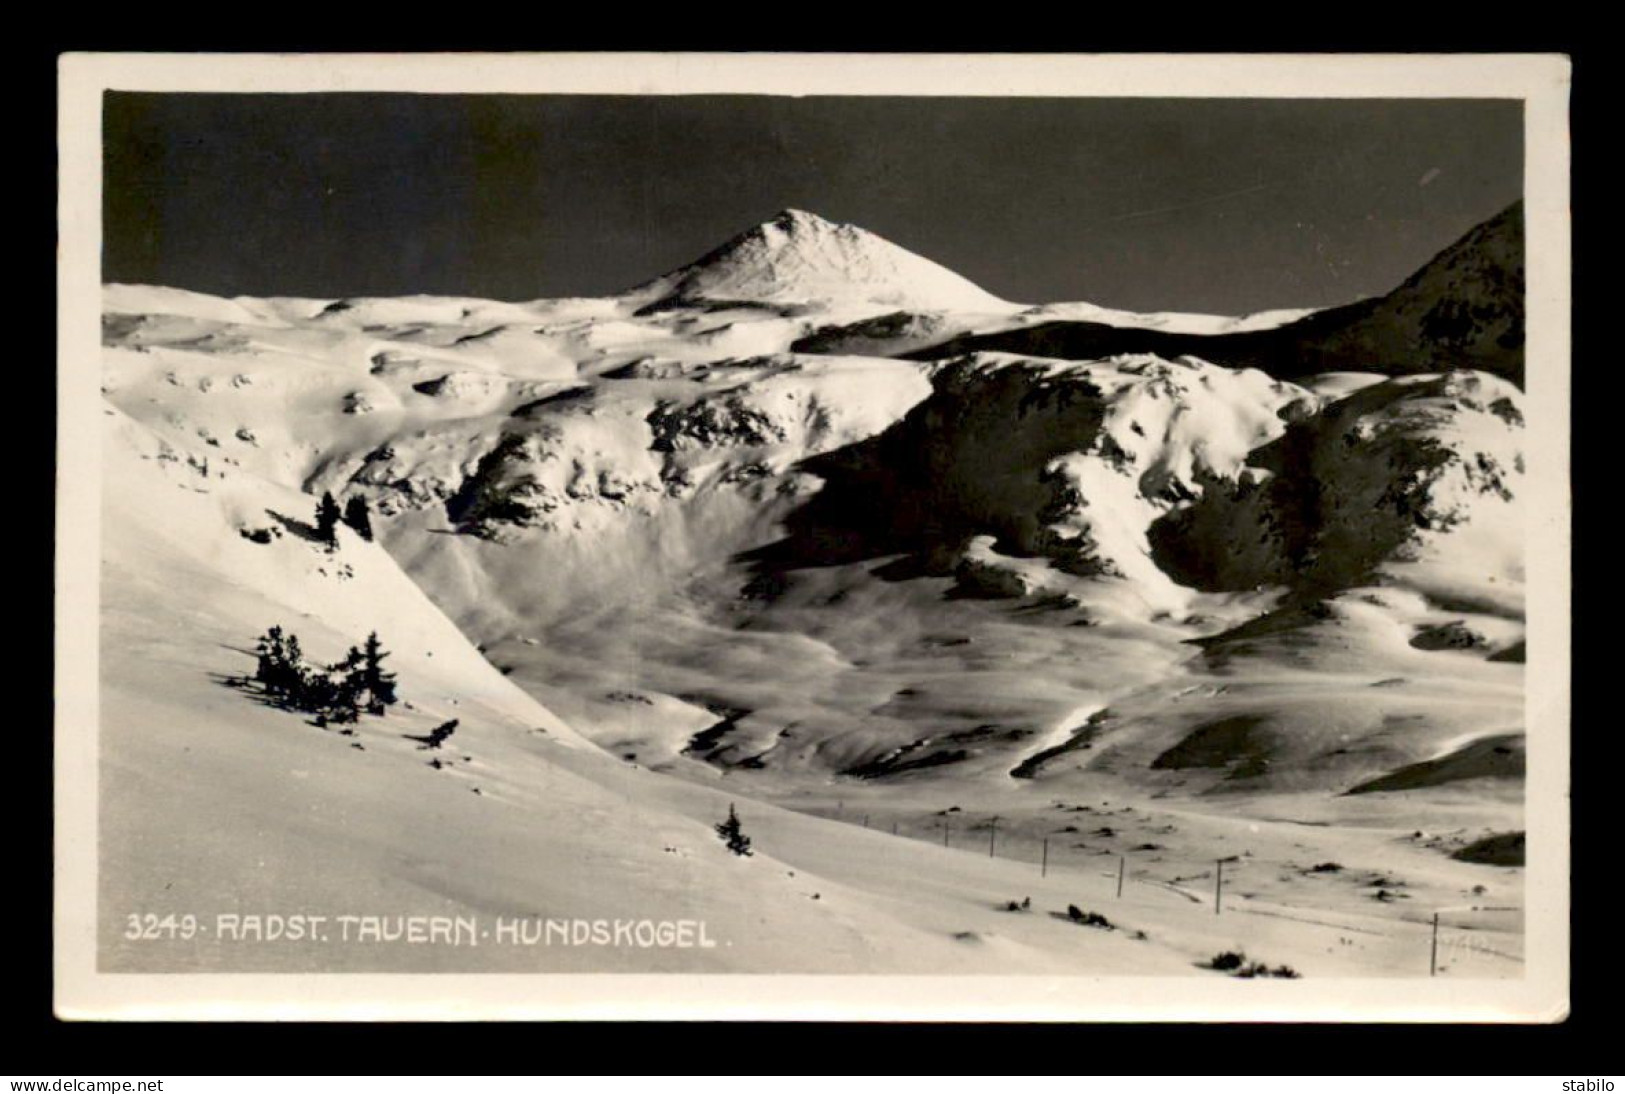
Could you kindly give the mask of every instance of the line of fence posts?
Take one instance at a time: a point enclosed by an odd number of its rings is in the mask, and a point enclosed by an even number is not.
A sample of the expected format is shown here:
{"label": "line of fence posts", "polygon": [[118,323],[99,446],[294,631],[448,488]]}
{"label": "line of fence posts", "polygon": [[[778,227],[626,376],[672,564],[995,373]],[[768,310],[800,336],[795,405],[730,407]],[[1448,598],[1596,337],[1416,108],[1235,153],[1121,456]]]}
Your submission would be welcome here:
{"label": "line of fence posts", "polygon": [[[1050,857],[1050,836],[1040,838],[1040,877],[1047,877]],[[989,858],[997,858],[997,831],[1000,817],[994,816],[989,819]],[[1121,899],[1126,875],[1126,855],[1119,855],[1119,867],[1117,873],[1116,896]],[[948,848],[952,846],[952,823],[950,817],[944,816],[941,822],[943,847]],[[900,836],[900,822],[894,818],[889,826],[892,836]],[[835,819],[843,820],[844,802],[837,802]],[[866,828],[870,827],[871,815],[866,813],[861,816],[861,825]]]}
{"label": "line of fence posts", "polygon": [[[1122,899],[1127,873],[1127,854],[1118,854],[1115,893],[1117,899]],[[1047,878],[1049,870],[1051,837],[1045,836],[1040,838],[1040,876]],[[989,858],[997,858],[997,829],[1000,818],[994,815],[989,821]],[[1222,886],[1223,860],[1216,862],[1215,899],[1215,914],[1220,914]],[[943,847],[948,848],[952,846],[952,825],[951,818],[944,816],[941,822]],[[900,822],[894,818],[891,823],[890,830],[893,836],[900,836]],[[836,802],[836,819],[842,819],[844,811],[844,802]],[[861,821],[863,827],[870,828],[870,814],[863,814]]]}
{"label": "line of fence posts", "polygon": [[[1215,863],[1214,915],[1222,915],[1222,903],[1225,859],[1217,859]],[[1127,873],[1127,854],[1119,854],[1116,875],[1115,898],[1122,899]],[[1048,877],[1050,837],[1045,836],[1040,839],[1040,877]],[[994,816],[989,819],[989,858],[997,858],[997,827],[1000,817]],[[943,846],[951,849],[952,824],[950,817],[944,816],[942,820]],[[1436,975],[1438,918],[1436,913],[1434,919],[1433,957],[1430,963],[1430,975]],[[892,835],[897,836],[900,832],[899,821],[894,818],[890,826]],[[838,801],[836,805],[836,819],[841,819],[844,811],[844,802]],[[870,814],[862,814],[862,825],[866,828],[870,827]]]}
{"label": "line of fence posts", "polygon": [[[1040,876],[1047,878],[1050,858],[1050,836],[1042,836],[1040,840]],[[989,819],[989,858],[997,858],[997,828],[1000,817],[994,816]],[[1120,855],[1116,879],[1116,898],[1121,899],[1126,879],[1126,855]],[[941,822],[943,847],[951,848],[952,823],[950,817],[944,816]],[[891,835],[896,836],[900,835],[900,822],[894,818],[890,826]],[[870,828],[870,815],[865,813],[862,817],[862,827]],[[837,819],[841,818],[841,803],[837,803]],[[1216,910],[1218,897],[1216,892]],[[1222,873],[1222,862],[1219,867]]]}
{"label": "line of fence posts", "polygon": [[[1434,911],[1431,916],[1430,931],[1429,976],[1438,976],[1438,957],[1441,920],[1440,912]],[[1222,915],[1223,903],[1225,859],[1215,859],[1213,908],[1216,916]],[[1116,874],[1115,895],[1118,900],[1122,898],[1127,877],[1127,854],[1119,854]],[[1040,839],[1039,876],[1047,878],[1049,870],[1051,837],[1043,835]],[[995,816],[989,819],[989,858],[997,858],[997,831],[999,817]],[[952,847],[952,820],[945,815],[942,820],[943,847]],[[900,822],[894,818],[889,828],[893,836],[900,836]],[[836,802],[836,820],[844,817],[844,802]],[[862,814],[861,821],[864,828],[870,827],[870,814]]]}

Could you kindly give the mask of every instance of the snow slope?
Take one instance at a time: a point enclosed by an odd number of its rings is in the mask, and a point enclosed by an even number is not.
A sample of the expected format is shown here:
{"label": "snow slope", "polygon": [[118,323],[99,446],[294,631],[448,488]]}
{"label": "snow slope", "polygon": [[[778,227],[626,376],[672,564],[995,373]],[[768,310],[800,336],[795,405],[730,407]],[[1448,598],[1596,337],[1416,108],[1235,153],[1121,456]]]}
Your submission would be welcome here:
{"label": "snow slope", "polygon": [[[504,303],[455,298],[225,300],[154,287],[108,286],[103,327],[108,430],[105,633],[107,945],[120,967],[155,967],[174,954],[119,941],[117,912],[163,884],[199,903],[272,901],[567,915],[624,906],[707,919],[736,944],[709,952],[554,951],[526,956],[559,968],[1187,971],[1216,947],[1245,944],[1310,972],[1413,972],[1419,910],[1469,903],[1497,953],[1469,951],[1453,966],[1476,975],[1517,975],[1521,869],[1452,860],[1451,851],[1522,825],[1522,392],[1483,371],[1420,372],[1383,355],[1294,382],[1192,356],[1120,353],[1077,360],[984,350],[920,362],[880,356],[915,338],[1086,314],[1087,304],[1023,310],[863,231],[791,211],[684,268],[615,299]],[[261,704],[223,682],[252,663],[244,650],[272,622],[288,626],[325,659],[378,629],[416,709],[364,721],[353,739]],[[320,492],[368,498],[381,544],[347,538],[335,555],[308,541],[305,523]],[[1095,858],[1127,865],[1123,915],[1150,938],[1085,929],[1046,913],[1106,893]],[[1247,930],[1191,913],[1216,859],[1236,855]],[[1264,330],[1290,315],[1231,321],[1098,315],[1137,328]],[[737,801],[762,853],[736,861],[708,829]],[[407,737],[456,717],[452,754],[430,757]],[[512,953],[418,957],[506,968]],[[254,959],[285,968],[331,956],[266,951]],[[1472,291],[1479,265],[1461,260],[1446,295]],[[1054,879],[1031,879],[1040,846],[1057,857]],[[1029,893],[1045,915],[1002,910]],[[999,858],[965,853],[986,838]]]}
{"label": "snow slope", "polygon": [[[714,792],[648,792],[649,772],[605,757],[492,668],[377,547],[343,531],[335,552],[291,530],[262,545],[238,534],[299,498],[251,476],[185,459],[123,415],[108,411],[107,443],[102,830],[104,967],[126,971],[183,967],[245,971],[404,969],[754,969],[1043,969],[1052,958],[1040,943],[1016,939],[967,948],[944,925],[974,926],[991,915],[952,914],[911,899],[892,872],[934,871],[973,892],[993,882],[973,867],[961,879],[927,846],[898,842],[880,895],[785,863],[766,850],[745,860],[728,854],[706,826],[726,808]],[[213,912],[598,917],[609,915],[704,920],[715,949],[518,951],[498,947],[381,949],[362,946],[224,948],[204,940],[130,941],[123,937],[127,914],[178,908]],[[252,667],[251,639],[274,622],[298,633],[309,655],[331,660],[369,628],[385,634],[405,704],[350,731],[317,727],[302,715],[258,702],[230,681]],[[831,843],[825,857],[863,838],[836,825],[744,808],[761,846]],[[1102,936],[1089,963],[1125,967],[1146,960],[1145,949]],[[431,753],[413,740],[452,717],[459,723],[444,750]]]}
{"label": "snow slope", "polygon": [[[107,421],[103,655],[101,968],[120,971],[838,971],[1183,974],[1238,936],[1176,890],[1144,882],[1110,908],[1119,930],[1080,929],[1063,916],[1068,903],[1105,901],[1110,882],[1080,869],[1035,879],[1030,866],[754,803],[740,803],[758,852],[745,860],[728,854],[707,827],[737,797],[664,777],[599,752],[492,668],[377,547],[342,532],[334,553],[289,529],[261,544],[239,534],[301,499],[249,474],[187,458],[111,409]],[[127,915],[177,909],[214,914],[479,916],[479,920],[613,916],[702,921],[714,949],[518,948],[485,940],[473,947],[350,945],[217,946],[205,938],[134,941],[125,937]],[[406,704],[347,733],[261,703],[229,682],[252,664],[245,641],[274,620],[297,632],[313,657],[333,657],[370,627],[385,635]],[[1404,970],[1416,959],[1415,938],[1358,917],[1328,925],[1259,916],[1242,931],[1254,950],[1317,972]],[[414,740],[453,716],[459,724],[444,750],[431,754]],[[1020,894],[1032,907],[1016,915],[1003,907]],[[1360,945],[1323,944],[1359,932]]]}

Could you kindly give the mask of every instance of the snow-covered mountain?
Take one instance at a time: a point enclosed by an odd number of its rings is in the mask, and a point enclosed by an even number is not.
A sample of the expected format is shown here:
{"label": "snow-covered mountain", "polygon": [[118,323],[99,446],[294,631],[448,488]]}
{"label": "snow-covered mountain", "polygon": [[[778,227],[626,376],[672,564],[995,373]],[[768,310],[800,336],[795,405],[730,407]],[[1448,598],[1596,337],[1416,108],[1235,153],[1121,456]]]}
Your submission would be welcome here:
{"label": "snow-covered mountain", "polygon": [[[1230,941],[1189,920],[1177,879],[1243,847],[1259,867],[1250,894],[1390,933],[1399,911],[1355,883],[1361,863],[1438,902],[1483,885],[1498,902],[1518,903],[1519,878],[1442,853],[1522,824],[1524,405],[1513,218],[1494,220],[1382,300],[1306,317],[1129,316],[1082,304],[1017,306],[865,231],[790,210],[686,266],[617,297],[506,303],[459,298],[226,300],[167,288],[109,285],[104,300],[103,392],[107,405],[104,672],[109,833],[121,887],[160,877],[199,895],[242,839],[283,879],[308,869],[313,900],[362,873],[391,896],[484,910],[623,901],[644,890],[661,910],[710,909],[719,892],[818,959],[787,966],[771,942],[671,958],[675,969],[1046,969],[1060,952],[1078,968],[1181,971]],[[964,824],[996,815],[1013,857],[1051,838],[1068,858],[1134,853],[1175,891],[1133,906],[1154,939],[1079,942],[1077,928],[999,911],[1024,875],[941,850],[951,806]],[[250,667],[253,638],[273,622],[291,626],[330,657],[371,628],[394,645],[413,714],[363,719],[353,738],[310,726],[220,683]],[[1310,928],[1282,928],[1270,939],[1312,972],[1400,970],[1409,958],[1378,943],[1328,955]],[[345,538],[336,552],[309,541],[307,522],[321,492],[368,501],[381,544]],[[762,856],[737,861],[706,829],[732,800],[744,805]],[[455,717],[467,749],[434,768],[403,735]],[[297,824],[231,802],[294,802]],[[1111,823],[1056,825],[1086,804]],[[1339,881],[1304,872],[1334,858],[1350,867]],[[374,817],[351,836],[321,818]],[[1268,345],[1255,368],[1225,347]]]}
{"label": "snow-covered mountain", "polygon": [[852,224],[838,224],[803,210],[786,209],[770,220],[744,232],[692,263],[629,291],[628,296],[649,297],[648,310],[687,306],[718,306],[726,304],[828,306],[849,305],[968,311],[1012,311],[1018,308],[991,295],[959,275]]}
{"label": "snow-covered mountain", "polygon": [[924,361],[980,350],[1086,360],[1123,353],[1153,353],[1168,358],[1189,354],[1232,368],[1256,368],[1286,380],[1339,371],[1373,371],[1396,376],[1475,368],[1522,384],[1524,333],[1523,210],[1520,202],[1466,234],[1393,291],[1376,298],[1296,317],[1280,312],[1264,321],[1235,326],[1126,322],[1110,317],[1085,315],[947,333],[930,345],[900,345],[894,350]]}

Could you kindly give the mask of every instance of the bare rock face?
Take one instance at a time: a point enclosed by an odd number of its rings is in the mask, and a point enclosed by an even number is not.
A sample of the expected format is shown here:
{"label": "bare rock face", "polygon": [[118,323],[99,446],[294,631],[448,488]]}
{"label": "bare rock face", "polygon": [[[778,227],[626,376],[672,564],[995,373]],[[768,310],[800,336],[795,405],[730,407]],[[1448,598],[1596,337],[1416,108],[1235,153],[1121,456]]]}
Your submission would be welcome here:
{"label": "bare rock face", "polygon": [[942,365],[932,374],[932,394],[893,427],[871,441],[808,462],[808,469],[826,479],[825,489],[789,521],[790,538],[778,548],[785,557],[817,560],[905,551],[937,559],[957,552],[960,583],[978,595],[1024,595],[1067,583],[1050,577],[1112,577],[1157,590],[1170,585],[1152,561],[1146,530],[1164,514],[1203,495],[1210,485],[1244,476],[1248,454],[1286,431],[1286,417],[1317,403],[1310,393],[1255,372],[1237,373],[1192,359],[1169,362],[1145,355],[1078,363],[977,354]]}
{"label": "bare rock face", "polygon": [[499,538],[502,526],[534,526],[544,514],[558,508],[559,502],[526,467],[544,458],[534,438],[519,434],[507,434],[480,459],[474,471],[447,502],[447,515],[464,531],[487,538]]}
{"label": "bare rock face", "polygon": [[769,412],[751,404],[743,394],[735,393],[719,398],[710,398],[684,404],[671,401],[661,401],[646,418],[653,437],[652,447],[655,451],[666,452],[707,447],[759,446],[786,442],[788,434]]}
{"label": "bare rock face", "polygon": [[797,352],[825,354],[847,354],[887,356],[904,353],[934,344],[955,331],[955,320],[948,314],[899,311],[847,323],[822,326],[794,342],[791,348]]}
{"label": "bare rock face", "polygon": [[1369,313],[1335,332],[1321,344],[1323,366],[1363,360],[1377,371],[1396,375],[1466,369],[1480,370],[1522,384],[1524,339],[1524,238],[1521,202],[1474,229],[1369,309]]}
{"label": "bare rock face", "polygon": [[1504,380],[1478,373],[1457,372],[1440,376],[1406,377],[1367,387],[1331,405],[1322,414],[1294,423],[1279,440],[1249,457],[1259,476],[1237,479],[1162,520],[1151,535],[1161,564],[1180,581],[1205,589],[1232,590],[1276,583],[1315,590],[1345,588],[1369,579],[1385,562],[1413,560],[1428,545],[1464,552],[1516,553],[1514,543],[1494,543],[1516,533],[1515,505],[1523,473],[1521,392]]}

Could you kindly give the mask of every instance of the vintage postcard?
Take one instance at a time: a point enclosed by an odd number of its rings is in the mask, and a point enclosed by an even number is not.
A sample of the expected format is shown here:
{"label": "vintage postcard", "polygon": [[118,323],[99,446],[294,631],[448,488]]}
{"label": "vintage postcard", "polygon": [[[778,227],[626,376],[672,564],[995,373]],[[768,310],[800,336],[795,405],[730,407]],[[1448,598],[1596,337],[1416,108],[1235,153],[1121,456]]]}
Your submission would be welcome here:
{"label": "vintage postcard", "polygon": [[76,54],[61,58],[56,1010],[66,1018],[1558,1021],[1568,1008],[1569,294],[1568,60],[1553,56],[1021,56],[721,54],[271,55]]}

